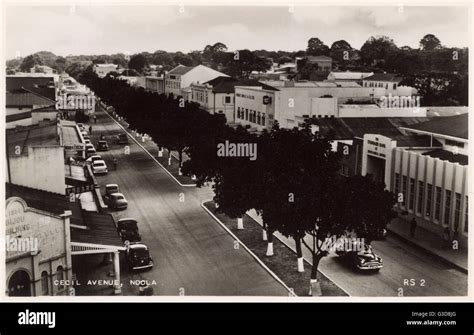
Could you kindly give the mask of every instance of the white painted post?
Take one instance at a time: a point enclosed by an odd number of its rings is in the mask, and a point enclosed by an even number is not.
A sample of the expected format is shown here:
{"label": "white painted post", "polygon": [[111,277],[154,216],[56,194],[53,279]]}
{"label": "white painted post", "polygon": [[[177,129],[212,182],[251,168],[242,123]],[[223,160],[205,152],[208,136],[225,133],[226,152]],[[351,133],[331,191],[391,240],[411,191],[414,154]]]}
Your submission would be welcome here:
{"label": "white painted post", "polygon": [[168,166],[172,165],[171,164],[171,155],[168,159]]}
{"label": "white painted post", "polygon": [[180,167],[178,170],[178,175],[181,176],[182,176],[182,172]]}
{"label": "white painted post", "polygon": [[262,232],[262,237],[263,241],[267,241],[267,234],[266,230],[263,229]]}
{"label": "white painted post", "polygon": [[158,152],[158,157],[163,157],[163,150],[161,147]]}
{"label": "white painted post", "polygon": [[303,257],[300,257],[300,259],[299,257],[297,261],[298,265],[298,272],[302,273],[303,271],[304,273],[304,262]]}
{"label": "white painted post", "polygon": [[322,292],[321,288],[320,283],[317,279],[311,279],[310,282],[310,286],[309,295],[312,296],[322,296]]}
{"label": "white painted post", "polygon": [[243,222],[243,218],[239,217],[241,218],[237,218],[237,228],[238,230],[242,230],[244,229]]}
{"label": "white painted post", "polygon": [[114,285],[114,293],[115,295],[119,295],[122,293],[120,279],[120,264],[119,251],[115,251],[114,254],[114,266],[115,280],[117,284]]}
{"label": "white painted post", "polygon": [[273,242],[268,242],[267,247],[266,256],[272,256],[274,255],[273,248]]}

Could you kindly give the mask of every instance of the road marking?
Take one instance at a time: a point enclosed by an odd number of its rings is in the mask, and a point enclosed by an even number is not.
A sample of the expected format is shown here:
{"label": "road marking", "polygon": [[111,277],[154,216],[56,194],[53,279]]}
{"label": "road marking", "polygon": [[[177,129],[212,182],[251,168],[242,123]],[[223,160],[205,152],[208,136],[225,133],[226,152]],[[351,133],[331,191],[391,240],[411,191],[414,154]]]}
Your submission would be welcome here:
{"label": "road marking", "polygon": [[133,135],[128,132],[120,123],[111,116],[110,115],[106,110],[102,108],[102,111],[120,127],[136,144],[140,147],[157,163],[158,163],[161,168],[177,183],[182,187],[196,187],[196,184],[183,184],[169,171],[144,147],[135,139]]}
{"label": "road marking", "polygon": [[201,207],[217,222],[220,224],[223,229],[249,253],[265,270],[285,288],[290,293],[296,296],[292,289],[289,288],[273,271],[264,264],[262,260],[249,249],[237,236],[208,209],[204,204],[205,203],[213,200],[208,200],[201,203]]}

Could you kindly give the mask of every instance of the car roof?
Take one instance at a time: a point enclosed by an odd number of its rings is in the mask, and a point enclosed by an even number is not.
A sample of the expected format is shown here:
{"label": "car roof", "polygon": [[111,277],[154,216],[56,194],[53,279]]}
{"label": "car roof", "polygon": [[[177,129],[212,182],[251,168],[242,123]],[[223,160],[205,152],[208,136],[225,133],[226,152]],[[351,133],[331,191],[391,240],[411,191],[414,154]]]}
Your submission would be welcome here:
{"label": "car roof", "polygon": [[131,249],[144,249],[148,250],[148,248],[145,244],[139,243],[132,243],[129,245]]}
{"label": "car roof", "polygon": [[137,220],[133,218],[121,218],[123,219],[119,219],[118,222],[132,221],[137,222]]}
{"label": "car roof", "polygon": [[94,164],[104,164],[105,166],[105,161],[101,160],[97,160],[92,163]]}
{"label": "car roof", "polygon": [[106,188],[111,187],[118,187],[118,184],[106,184],[105,186]]}
{"label": "car roof", "polygon": [[124,197],[124,195],[123,194],[119,192],[114,192],[116,193],[112,193],[111,196],[120,196]]}

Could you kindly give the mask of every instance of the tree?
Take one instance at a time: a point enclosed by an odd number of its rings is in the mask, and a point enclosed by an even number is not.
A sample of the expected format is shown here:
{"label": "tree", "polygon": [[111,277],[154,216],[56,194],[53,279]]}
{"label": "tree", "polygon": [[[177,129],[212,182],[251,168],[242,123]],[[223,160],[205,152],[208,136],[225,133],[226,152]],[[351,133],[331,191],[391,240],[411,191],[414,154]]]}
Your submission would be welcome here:
{"label": "tree", "polygon": [[226,73],[234,77],[248,79],[252,71],[266,71],[271,67],[272,63],[269,59],[262,57],[257,56],[252,52],[246,49],[242,50],[239,50],[234,53],[226,53],[226,62],[225,60]]}
{"label": "tree", "polygon": [[138,55],[133,55],[130,59],[128,66],[131,69],[133,69],[140,73],[141,73],[148,64],[147,60],[145,56],[141,54],[136,54]]}
{"label": "tree", "polygon": [[307,55],[315,56],[324,55],[328,56],[330,52],[330,51],[329,47],[322,42],[319,38],[313,38],[315,37],[308,39],[308,43],[306,51]]}
{"label": "tree", "polygon": [[361,48],[361,53],[362,61],[367,65],[372,65],[377,66],[377,64],[383,64],[385,59],[389,56],[390,52],[391,53],[398,48],[397,47],[392,39],[387,36],[378,36],[376,37],[372,36],[367,40]]}
{"label": "tree", "polygon": [[431,34],[426,34],[420,41],[420,49],[422,50],[429,51],[437,49],[439,49],[442,47],[440,41],[435,35]]}
{"label": "tree", "polygon": [[29,72],[31,71],[29,70],[37,65],[43,65],[43,61],[42,60],[38,55],[34,54],[32,55],[30,55],[24,58],[20,66],[20,71],[25,72]]}
{"label": "tree", "polygon": [[335,41],[331,46],[330,51],[330,55],[335,61],[340,62],[346,62],[350,60],[350,52],[352,51],[352,47],[351,46],[347,41],[343,40],[338,40],[340,41]]}
{"label": "tree", "polygon": [[58,56],[55,61],[55,62],[52,67],[53,68],[59,73],[65,72],[64,71],[66,67],[67,63],[67,62],[65,58],[60,56]]}

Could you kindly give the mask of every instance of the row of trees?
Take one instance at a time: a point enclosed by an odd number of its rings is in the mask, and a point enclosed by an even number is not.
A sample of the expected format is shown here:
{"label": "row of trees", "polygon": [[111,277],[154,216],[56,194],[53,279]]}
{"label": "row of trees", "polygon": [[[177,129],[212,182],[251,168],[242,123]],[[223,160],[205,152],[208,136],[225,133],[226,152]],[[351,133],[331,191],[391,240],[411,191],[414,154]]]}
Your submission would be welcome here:
{"label": "row of trees", "polygon": [[[302,247],[306,247],[313,256],[311,275],[312,285],[318,286],[317,274],[320,260],[328,254],[336,238],[352,231],[369,242],[393,217],[394,196],[384,189],[384,185],[366,177],[359,176],[346,179],[338,175],[340,156],[331,150],[331,138],[325,138],[312,131],[309,122],[301,129],[281,129],[276,122],[272,129],[259,135],[252,134],[242,127],[230,128],[221,117],[201,111],[197,105],[186,103],[178,97],[159,95],[128,86],[126,82],[110,77],[100,79],[89,69],[76,79],[87,85],[106,103],[113,106],[118,113],[126,119],[132,129],[151,135],[157,146],[180,152],[180,165],[184,174],[196,176],[197,186],[211,184],[215,193],[214,200],[220,211],[242,223],[241,219],[248,210],[254,209],[262,215],[264,226],[264,238],[267,242],[267,256],[273,255],[273,235],[275,231],[294,239],[297,247],[298,269],[302,272]],[[247,157],[222,157],[217,155],[218,145],[226,142],[244,145],[255,145],[257,150],[257,160],[251,160]],[[190,159],[181,164],[181,152],[186,152]]]}

